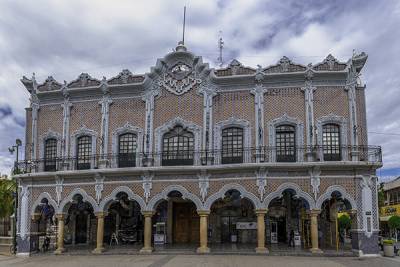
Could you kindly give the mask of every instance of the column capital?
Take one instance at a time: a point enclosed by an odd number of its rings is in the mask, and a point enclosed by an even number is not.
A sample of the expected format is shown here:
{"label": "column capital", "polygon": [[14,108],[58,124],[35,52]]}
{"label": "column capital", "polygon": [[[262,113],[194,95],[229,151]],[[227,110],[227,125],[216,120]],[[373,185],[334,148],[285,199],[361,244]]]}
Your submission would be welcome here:
{"label": "column capital", "polygon": [[255,212],[257,215],[263,214],[263,215],[267,214],[268,210],[269,209],[256,209]]}
{"label": "column capital", "polygon": [[356,209],[352,209],[348,211],[349,215],[352,216],[357,214],[357,210]]}
{"label": "column capital", "polygon": [[210,213],[210,211],[208,210],[198,210],[197,212],[199,216],[208,216]]}
{"label": "column capital", "polygon": [[64,220],[66,214],[64,213],[59,213],[54,216],[59,220]]}
{"label": "column capital", "polygon": [[96,212],[95,215],[97,218],[105,218],[103,217],[107,216],[107,212],[100,211],[102,212]]}
{"label": "column capital", "polygon": [[310,215],[313,216],[318,216],[321,212],[321,210],[319,209],[313,209],[309,211]]}
{"label": "column capital", "polygon": [[41,216],[41,213],[33,213],[31,217],[32,221],[34,221],[35,222],[39,220]]}
{"label": "column capital", "polygon": [[141,212],[144,217],[152,217],[154,215],[154,211],[143,211]]}

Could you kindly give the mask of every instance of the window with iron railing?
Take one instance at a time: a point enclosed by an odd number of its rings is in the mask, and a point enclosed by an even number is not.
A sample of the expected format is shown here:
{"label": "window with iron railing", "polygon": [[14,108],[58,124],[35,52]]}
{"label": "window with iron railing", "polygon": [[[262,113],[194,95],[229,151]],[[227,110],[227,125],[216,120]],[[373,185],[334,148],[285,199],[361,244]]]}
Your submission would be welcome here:
{"label": "window with iron railing", "polygon": [[340,142],[340,128],[338,125],[334,124],[327,124],[323,126],[322,141],[324,161],[340,161],[341,159]]}
{"label": "window with iron railing", "polygon": [[57,149],[57,140],[53,138],[52,138],[45,140],[44,149],[44,171],[56,171],[56,167]]}
{"label": "window with iron railing", "polygon": [[222,133],[222,156],[221,160],[222,164],[239,163],[243,163],[243,129],[238,127],[231,127],[223,130]]}
{"label": "window with iron railing", "polygon": [[91,167],[92,153],[92,137],[90,136],[82,136],[77,139],[77,145],[76,150],[77,148],[76,159],[76,169],[81,170],[86,169],[90,169]]}
{"label": "window with iron railing", "polygon": [[295,127],[294,127],[290,125],[283,125],[276,127],[276,161],[279,162],[295,162],[296,160],[296,144],[295,140],[296,136]]}
{"label": "window with iron railing", "polygon": [[118,157],[118,165],[120,168],[125,167],[135,167],[136,165],[136,160],[137,140],[137,136],[134,134],[130,133],[126,133],[119,136]]}
{"label": "window with iron railing", "polygon": [[194,135],[180,126],[177,126],[163,136],[162,155],[162,165],[166,166],[183,165],[193,165],[194,155]]}

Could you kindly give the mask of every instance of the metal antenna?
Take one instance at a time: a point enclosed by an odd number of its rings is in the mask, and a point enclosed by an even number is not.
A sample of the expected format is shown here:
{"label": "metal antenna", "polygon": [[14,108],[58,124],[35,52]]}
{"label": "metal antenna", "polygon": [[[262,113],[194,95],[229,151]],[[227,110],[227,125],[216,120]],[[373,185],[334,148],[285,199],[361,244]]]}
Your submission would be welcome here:
{"label": "metal antenna", "polygon": [[222,31],[219,31],[219,35],[220,37],[218,41],[219,52],[219,56],[217,60],[219,62],[219,66],[221,67],[223,66],[223,62],[222,51],[224,46],[224,42],[222,38]]}
{"label": "metal antenna", "polygon": [[185,25],[186,11],[186,6],[184,6],[184,10],[183,23],[183,30],[182,43],[184,46],[185,38]]}

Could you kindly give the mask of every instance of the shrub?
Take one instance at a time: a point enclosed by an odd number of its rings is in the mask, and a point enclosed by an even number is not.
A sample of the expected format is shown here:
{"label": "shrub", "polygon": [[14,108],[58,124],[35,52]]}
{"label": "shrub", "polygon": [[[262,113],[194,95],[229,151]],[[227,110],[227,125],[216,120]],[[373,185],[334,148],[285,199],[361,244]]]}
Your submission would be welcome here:
{"label": "shrub", "polygon": [[349,216],[344,214],[342,215],[338,218],[338,220],[339,228],[343,229],[347,229],[347,230],[351,228],[351,220]]}
{"label": "shrub", "polygon": [[386,245],[394,245],[394,241],[390,239],[386,239],[388,240],[383,240],[383,244]]}

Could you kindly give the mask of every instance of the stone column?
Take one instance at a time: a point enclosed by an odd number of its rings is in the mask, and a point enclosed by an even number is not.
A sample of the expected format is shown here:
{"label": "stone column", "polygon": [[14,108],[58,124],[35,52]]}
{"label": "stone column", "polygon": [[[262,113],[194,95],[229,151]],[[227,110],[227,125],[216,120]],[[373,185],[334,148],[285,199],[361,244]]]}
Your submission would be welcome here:
{"label": "stone column", "polygon": [[57,248],[55,252],[55,254],[61,254],[65,251],[64,244],[64,214],[57,214],[56,217],[58,221],[58,227],[57,244]]}
{"label": "stone column", "polygon": [[197,250],[197,253],[209,253],[210,251],[210,249],[208,247],[208,217],[210,213],[210,211],[198,211],[198,215],[200,216],[200,246]]}
{"label": "stone column", "polygon": [[319,249],[318,238],[318,215],[320,214],[320,210],[312,210],[310,211],[311,223],[311,238],[312,248],[309,250],[313,253],[321,253],[323,252]]}
{"label": "stone column", "polygon": [[154,250],[153,249],[151,242],[152,226],[152,221],[153,211],[144,211],[142,213],[144,217],[145,222],[144,223],[144,246],[140,251],[140,253],[150,253]]}
{"label": "stone column", "polygon": [[103,245],[104,233],[104,221],[105,213],[103,212],[98,212],[97,214],[96,212],[97,222],[97,244],[96,248],[91,252],[95,254],[100,254],[105,250]]}
{"label": "stone column", "polygon": [[255,212],[257,216],[257,240],[258,244],[256,249],[256,253],[265,254],[269,252],[267,248],[265,246],[265,222],[264,217],[265,219],[265,214],[267,213],[267,209],[259,209],[255,211]]}

